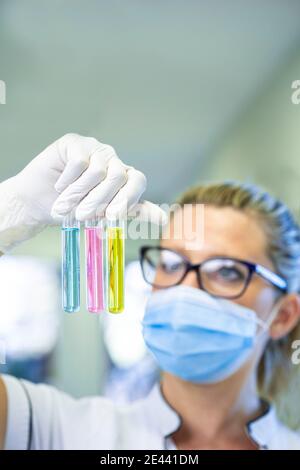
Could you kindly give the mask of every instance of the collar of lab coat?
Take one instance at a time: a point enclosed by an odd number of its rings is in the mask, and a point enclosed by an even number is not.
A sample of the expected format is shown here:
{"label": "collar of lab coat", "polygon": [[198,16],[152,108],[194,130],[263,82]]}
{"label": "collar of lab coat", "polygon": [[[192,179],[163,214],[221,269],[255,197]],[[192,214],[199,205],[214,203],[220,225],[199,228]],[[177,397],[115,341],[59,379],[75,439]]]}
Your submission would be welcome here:
{"label": "collar of lab coat", "polygon": [[[147,421],[151,423],[153,427],[166,438],[179,429],[182,420],[180,416],[171,406],[167,401],[163,394],[160,382],[157,382],[151,390],[145,401],[145,411],[147,415]],[[277,432],[279,425],[274,407],[264,400],[262,401],[264,410],[262,414],[253,420],[249,421],[246,425],[246,431],[253,442],[261,449],[267,449],[272,448],[272,443]]]}
{"label": "collar of lab coat", "polygon": [[271,404],[264,400],[262,400],[264,410],[261,415],[254,419],[249,421],[246,425],[247,432],[250,438],[262,449],[269,449],[273,436],[276,431],[278,427],[278,422],[276,413],[275,409]]}

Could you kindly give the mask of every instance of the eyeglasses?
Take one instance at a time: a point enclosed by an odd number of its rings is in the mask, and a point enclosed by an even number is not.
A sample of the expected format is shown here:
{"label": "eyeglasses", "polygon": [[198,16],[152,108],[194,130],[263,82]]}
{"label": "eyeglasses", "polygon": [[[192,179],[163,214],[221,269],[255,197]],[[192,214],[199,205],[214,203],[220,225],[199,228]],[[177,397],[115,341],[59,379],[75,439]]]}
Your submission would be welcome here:
{"label": "eyeglasses", "polygon": [[287,282],[280,276],[261,265],[238,259],[220,256],[208,258],[201,263],[193,264],[184,256],[173,250],[161,247],[143,246],[140,250],[140,260],[143,276],[146,282],[156,288],[166,288],[179,285],[190,271],[195,271],[199,287],[215,297],[230,298],[236,298],[241,296],[247,288],[251,280],[254,273],[258,275],[283,292],[287,292]]}

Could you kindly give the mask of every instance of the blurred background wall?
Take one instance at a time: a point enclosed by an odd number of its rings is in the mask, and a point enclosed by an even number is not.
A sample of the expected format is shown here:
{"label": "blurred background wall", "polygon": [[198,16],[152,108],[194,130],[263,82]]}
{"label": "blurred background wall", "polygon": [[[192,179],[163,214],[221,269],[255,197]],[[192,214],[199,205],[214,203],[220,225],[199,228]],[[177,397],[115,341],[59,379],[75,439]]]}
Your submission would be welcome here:
{"label": "blurred background wall", "polygon": [[[281,197],[298,213],[299,209],[299,193],[300,107],[291,103],[291,83],[300,77],[300,2],[293,0],[231,0],[189,1],[177,0],[90,0],[85,2],[77,0],[0,0],[0,79],[5,81],[7,89],[6,105],[0,105],[0,174],[2,180],[14,174],[53,140],[70,131],[90,135],[114,146],[122,159],[145,172],[148,179],[147,198],[157,202],[169,202],[188,186],[198,181],[230,178],[257,182]],[[58,343],[51,364],[51,381],[77,396],[102,392],[109,359],[103,340],[103,330],[97,318],[87,314],[83,307],[81,313],[71,317],[60,312],[61,324]],[[46,263],[60,260],[60,228],[51,228],[16,250],[15,255],[37,257]],[[138,242],[127,241],[127,261],[137,259]]]}

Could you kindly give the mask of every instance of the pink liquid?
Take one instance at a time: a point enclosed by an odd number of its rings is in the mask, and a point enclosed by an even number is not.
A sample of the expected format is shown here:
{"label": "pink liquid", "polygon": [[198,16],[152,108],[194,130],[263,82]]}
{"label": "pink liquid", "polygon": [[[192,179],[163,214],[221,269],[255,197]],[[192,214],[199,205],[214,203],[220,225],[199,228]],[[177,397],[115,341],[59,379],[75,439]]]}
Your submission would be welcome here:
{"label": "pink liquid", "polygon": [[86,242],[86,260],[87,266],[86,265],[87,278],[87,307],[90,312],[97,313],[103,311],[105,307],[104,302],[103,270],[103,260],[102,249],[103,245],[102,230],[99,226],[92,228],[85,228]]}

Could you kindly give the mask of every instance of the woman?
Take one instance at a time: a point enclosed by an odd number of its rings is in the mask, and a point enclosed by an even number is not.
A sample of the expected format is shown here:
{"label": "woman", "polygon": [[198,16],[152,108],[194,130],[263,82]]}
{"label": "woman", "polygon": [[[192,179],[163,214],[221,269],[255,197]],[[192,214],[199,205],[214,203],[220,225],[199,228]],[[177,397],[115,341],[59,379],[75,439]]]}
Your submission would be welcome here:
{"label": "woman", "polygon": [[187,238],[174,237],[175,216],[171,222],[170,238],[163,238],[159,248],[146,247],[141,250],[143,274],[146,281],[152,284],[155,291],[148,303],[144,319],[144,335],[146,343],[163,370],[161,385],[165,398],[181,418],[181,424],[168,441],[169,448],[190,449],[277,449],[300,448],[300,436],[287,431],[278,421],[274,410],[270,404],[258,397],[257,386],[270,400],[296,367],[291,362],[293,340],[300,337],[299,317],[300,313],[299,289],[300,249],[300,231],[288,210],[282,203],[254,186],[231,183],[198,186],[186,192],[178,202],[186,214],[179,220],[192,221],[198,203],[204,204],[203,241],[199,249],[186,250]]}
{"label": "woman", "polygon": [[[106,398],[97,397],[75,400],[49,386],[35,385],[5,375],[0,383],[0,423],[3,446],[7,449],[282,449],[300,449],[300,436],[280,423],[271,404],[260,398],[257,389],[257,381],[266,388],[270,400],[276,389],[279,374],[293,368],[290,357],[293,338],[299,338],[300,301],[298,297],[300,261],[300,230],[288,210],[283,204],[257,188],[230,183],[196,187],[184,194],[164,233],[159,247],[142,247],[141,263],[145,280],[153,286],[153,292],[147,304],[143,324],[143,332],[146,343],[162,370],[161,379],[146,398],[127,406],[116,405]],[[95,171],[93,181],[98,197],[87,202],[90,192],[85,190],[86,180],[82,169],[64,178],[56,173],[47,185],[50,196],[44,199],[45,185],[39,189],[39,206],[31,226],[24,217],[19,224],[21,230],[12,230],[12,222],[8,221],[2,231],[5,235],[0,240],[0,246],[9,247],[34,232],[49,219],[52,205],[56,201],[52,214],[60,209],[54,189],[57,179],[64,182],[62,190],[71,205],[78,205],[77,216],[83,219],[104,202],[108,208],[113,196],[127,197],[122,189],[132,194],[130,207],[135,207],[142,192],[127,187],[124,183],[112,189],[112,182],[102,178],[98,182]],[[199,204],[204,204],[204,225],[195,229],[204,230],[202,242],[194,247],[189,243],[195,227],[195,212]],[[163,219],[159,208],[142,202],[142,211],[154,220]],[[25,182],[31,178],[25,170],[22,183],[26,189],[20,199],[30,199],[34,190]],[[82,152],[82,139],[73,144],[73,152]],[[103,195],[101,182],[106,184],[106,201]],[[9,220],[8,204],[2,214]],[[49,179],[47,167],[41,174]],[[63,165],[59,172],[63,175],[67,167]],[[177,236],[178,225],[183,235]],[[72,193],[72,184],[78,187]],[[67,202],[61,205],[66,210]]]}

